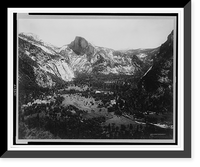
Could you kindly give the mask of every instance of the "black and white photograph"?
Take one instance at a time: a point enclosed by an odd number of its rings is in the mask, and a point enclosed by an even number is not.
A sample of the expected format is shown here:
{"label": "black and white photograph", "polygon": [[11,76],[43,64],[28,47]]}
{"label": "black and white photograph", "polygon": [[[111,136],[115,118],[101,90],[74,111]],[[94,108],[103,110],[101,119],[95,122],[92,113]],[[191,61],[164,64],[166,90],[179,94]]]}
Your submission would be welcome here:
{"label": "black and white photograph", "polygon": [[16,85],[17,89],[16,128],[17,141],[50,141],[97,141],[101,142],[105,141],[110,142],[120,141],[139,142],[144,141],[175,142],[176,138],[176,127],[177,115],[176,98],[177,70],[177,17],[168,15],[164,16],[154,15],[106,16],[107,15],[100,16],[86,15],[82,16],[64,15],[30,15],[23,13],[17,13],[17,24]]}
{"label": "black and white photograph", "polygon": [[[133,158],[144,158],[148,159],[159,158],[153,165],[160,163],[165,166],[172,166],[168,163],[163,163],[162,158],[192,158],[192,114],[192,105],[193,101],[192,94],[192,70],[194,61],[192,56],[191,1],[187,0],[187,4],[183,0],[176,4],[168,1],[164,2],[153,2],[136,4],[125,7],[96,7],[49,7],[8,7],[4,11],[7,18],[4,23],[7,27],[7,33],[3,34],[8,48],[2,46],[8,56],[2,56],[1,63],[6,66],[7,75],[3,80],[7,89],[1,89],[6,92],[5,101],[6,109],[1,112],[2,140],[0,158],[56,158],[72,158],[103,158],[107,159],[112,158],[127,160]],[[147,162],[145,166],[152,166],[146,161],[141,162]],[[54,166],[58,163],[49,163]],[[32,166],[38,166],[32,162]],[[7,63],[2,62],[4,58]],[[142,165],[138,160],[138,165]]]}

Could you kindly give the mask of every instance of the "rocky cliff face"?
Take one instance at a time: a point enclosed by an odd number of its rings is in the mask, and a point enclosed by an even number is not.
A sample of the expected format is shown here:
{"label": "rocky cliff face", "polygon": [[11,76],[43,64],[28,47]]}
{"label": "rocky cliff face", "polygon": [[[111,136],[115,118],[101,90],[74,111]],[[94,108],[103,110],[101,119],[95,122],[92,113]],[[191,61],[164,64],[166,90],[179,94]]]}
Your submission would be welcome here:
{"label": "rocky cliff face", "polygon": [[140,85],[144,86],[145,90],[150,91],[156,91],[154,90],[162,84],[165,84],[172,83],[173,75],[173,30],[165,43],[161,45],[160,50],[157,56],[154,60],[154,63],[151,69],[142,77]]}
{"label": "rocky cliff face", "polygon": [[94,46],[81,37],[76,37],[74,41],[64,47],[60,49],[60,54],[64,56],[64,57],[68,59],[75,73],[90,73],[94,74],[98,73],[105,74],[118,74],[133,75],[135,74],[139,71],[145,71],[151,64],[152,66],[152,60],[155,55],[156,57],[157,51],[158,53],[158,48],[152,49],[142,49],[136,50],[116,51],[112,49],[102,47]]}
{"label": "rocky cliff face", "polygon": [[56,85],[56,83],[58,83],[66,81],[70,81],[74,77],[74,73],[73,71],[65,59],[54,50],[50,47],[52,49],[50,49],[43,43],[34,40],[30,38],[26,38],[26,36],[20,35],[19,38],[18,42],[19,48],[19,71],[21,71],[19,78],[23,78],[25,76],[32,82],[42,87],[52,87]]}
{"label": "rocky cliff face", "polygon": [[[56,84],[70,81],[74,78],[80,74],[85,74],[96,75],[98,72],[105,75],[110,74],[116,74],[133,75],[138,74],[142,76],[153,64],[153,59],[158,55],[159,48],[151,49],[140,49],[134,50],[116,51],[112,49],[101,47],[95,46],[91,44],[85,39],[81,37],[76,37],[71,43],[59,48],[50,44],[48,44],[41,40],[35,35],[31,34],[27,34],[21,33],[18,40],[19,46],[19,60],[20,64],[19,69],[20,73],[19,76],[20,80],[27,79],[25,80],[30,80],[30,84],[37,85],[41,87],[46,87],[50,88],[55,86]],[[27,72],[27,68],[29,69]]]}
{"label": "rocky cliff face", "polygon": [[94,54],[94,47],[84,39],[85,38],[79,37],[78,36],[74,38],[76,39],[69,44],[69,48],[73,50],[77,55],[82,55],[87,54],[85,55],[90,56]]}
{"label": "rocky cliff face", "polygon": [[154,63],[152,67],[145,73],[138,84],[140,97],[139,98],[142,102],[143,106],[146,106],[143,108],[145,111],[149,110],[158,112],[173,111],[173,30],[169,36],[168,35],[167,41],[163,44],[161,46],[158,54],[154,61]]}

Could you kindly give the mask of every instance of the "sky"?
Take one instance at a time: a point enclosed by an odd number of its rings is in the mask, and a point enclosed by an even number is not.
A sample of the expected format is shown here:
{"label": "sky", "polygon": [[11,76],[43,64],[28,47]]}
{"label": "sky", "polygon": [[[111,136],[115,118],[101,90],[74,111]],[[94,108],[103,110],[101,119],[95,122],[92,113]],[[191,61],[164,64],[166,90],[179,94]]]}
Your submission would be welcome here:
{"label": "sky", "polygon": [[171,17],[166,18],[160,17],[152,18],[148,17],[140,17],[122,18],[93,18],[95,17],[87,18],[82,18],[78,17],[72,18],[40,18],[30,19],[24,18],[18,20],[18,33],[24,32],[25,33],[32,33],[37,35],[41,39],[45,42],[50,43],[56,46],[61,47],[72,42],[76,36],[80,36],[84,38],[89,42],[94,45],[99,46],[110,48],[118,50],[125,49],[152,48],[158,47],[166,41],[167,37],[171,32],[174,28],[174,19]]}

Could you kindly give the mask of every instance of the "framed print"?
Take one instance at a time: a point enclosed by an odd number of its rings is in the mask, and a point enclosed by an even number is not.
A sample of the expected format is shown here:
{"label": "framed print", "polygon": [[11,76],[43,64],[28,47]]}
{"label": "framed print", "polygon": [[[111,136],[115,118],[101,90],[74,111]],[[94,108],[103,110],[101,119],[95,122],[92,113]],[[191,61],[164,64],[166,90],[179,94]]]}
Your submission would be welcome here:
{"label": "framed print", "polygon": [[191,158],[191,28],[191,1],[187,3],[180,6],[143,7],[143,6],[128,8],[7,8],[7,15],[8,30],[7,59],[8,96],[6,117],[2,118],[6,123],[6,136],[5,148],[1,157],[21,157],[68,158],[72,157],[83,158],[175,158]]}

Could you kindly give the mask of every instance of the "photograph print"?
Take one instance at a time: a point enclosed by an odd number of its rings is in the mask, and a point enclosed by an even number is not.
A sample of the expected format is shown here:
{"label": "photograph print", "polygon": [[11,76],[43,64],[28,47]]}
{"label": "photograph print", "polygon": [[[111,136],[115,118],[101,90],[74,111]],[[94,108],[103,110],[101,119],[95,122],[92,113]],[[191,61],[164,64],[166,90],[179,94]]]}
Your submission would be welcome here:
{"label": "photograph print", "polygon": [[16,60],[17,74],[17,98],[16,121],[16,135],[18,141],[82,141],[109,142],[126,141],[138,143],[144,141],[150,142],[154,141],[165,142],[175,142],[176,138],[176,71],[177,21],[177,16],[141,15],[112,16],[88,15],[83,16],[73,15],[31,15],[18,13],[17,16],[17,56]]}

